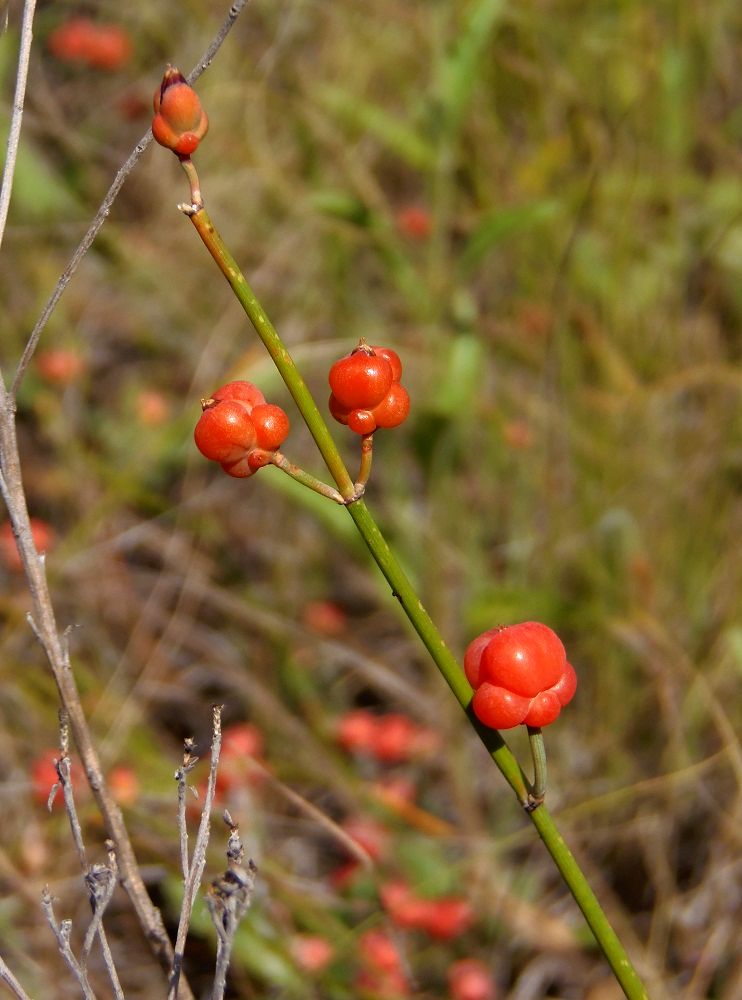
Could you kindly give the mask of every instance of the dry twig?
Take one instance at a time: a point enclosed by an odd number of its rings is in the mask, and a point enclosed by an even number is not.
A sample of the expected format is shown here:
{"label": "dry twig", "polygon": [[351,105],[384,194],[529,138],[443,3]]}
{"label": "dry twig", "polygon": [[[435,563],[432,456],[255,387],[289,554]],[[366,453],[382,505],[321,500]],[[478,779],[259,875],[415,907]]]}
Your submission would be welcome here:
{"label": "dry twig", "polygon": [[[92,222],[57,283],[28,340],[9,390],[0,371],[0,487],[29,586],[33,609],[29,622],[44,651],[53,674],[86,775],[110,837],[115,845],[122,884],[130,898],[149,944],[165,970],[173,967],[173,950],[159,912],[146,891],[120,809],[107,789],[96,748],[83,712],[66,645],[59,634],[45,571],[44,556],[37,551],[32,538],[29,514],[23,486],[15,420],[15,402],[16,394],[43,330],[74,273],[100,230],[125,180],[150,142],[152,137],[148,132],[140,141],[119,171]],[[10,139],[3,182],[2,205],[9,201],[18,137],[20,132],[34,3],[26,0]],[[190,81],[196,79],[209,65],[248,0],[235,0],[214,40],[189,76]],[[193,1000],[187,982],[181,982],[180,993],[182,1000]]]}

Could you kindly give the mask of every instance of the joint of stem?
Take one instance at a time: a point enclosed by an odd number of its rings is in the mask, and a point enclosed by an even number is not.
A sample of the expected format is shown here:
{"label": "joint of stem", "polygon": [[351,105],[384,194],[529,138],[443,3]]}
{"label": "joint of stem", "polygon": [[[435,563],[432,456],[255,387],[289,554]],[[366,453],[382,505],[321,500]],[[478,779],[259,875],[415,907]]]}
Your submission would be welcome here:
{"label": "joint of stem", "polygon": [[354,492],[348,497],[341,497],[341,503],[347,507],[361,499],[365,494],[365,483],[359,481],[354,484]]}

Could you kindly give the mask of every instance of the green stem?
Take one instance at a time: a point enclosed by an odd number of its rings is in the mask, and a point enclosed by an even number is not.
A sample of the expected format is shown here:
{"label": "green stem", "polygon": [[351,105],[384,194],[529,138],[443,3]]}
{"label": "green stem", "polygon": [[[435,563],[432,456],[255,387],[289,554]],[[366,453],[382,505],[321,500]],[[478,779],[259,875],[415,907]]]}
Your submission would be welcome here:
{"label": "green stem", "polygon": [[356,491],[359,495],[363,495],[371,473],[373,454],[373,434],[367,434],[362,436],[361,445],[361,456],[358,475],[355,484]]}
{"label": "green stem", "polygon": [[291,462],[280,452],[275,452],[271,459],[271,463],[299,483],[328,498],[340,504],[344,504],[344,499],[337,490],[313,476]]}
{"label": "green stem", "polygon": [[[386,580],[439,670],[499,769],[525,809],[529,806],[528,783],[517,761],[498,732],[481,725],[471,710],[472,691],[460,666],[446,645],[362,500],[358,499],[347,506],[350,515]],[[208,250],[224,275],[275,363],[313,437],[324,460],[344,499],[352,500],[355,488],[325,422],[289,353],[203,207],[192,205],[184,208]],[[584,916],[628,1000],[647,1000],[647,994],[622,945],[572,854],[569,850],[545,807],[541,806],[528,814]]]}
{"label": "green stem", "polygon": [[534,779],[529,796],[529,811],[534,810],[543,803],[546,794],[547,776],[547,759],[542,731],[540,727],[527,726],[529,740],[534,768]]}

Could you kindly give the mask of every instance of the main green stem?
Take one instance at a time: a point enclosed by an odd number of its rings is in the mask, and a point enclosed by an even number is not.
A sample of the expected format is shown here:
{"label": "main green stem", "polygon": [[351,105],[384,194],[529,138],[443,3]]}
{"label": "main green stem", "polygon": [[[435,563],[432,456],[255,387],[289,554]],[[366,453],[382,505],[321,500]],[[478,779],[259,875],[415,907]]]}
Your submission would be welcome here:
{"label": "main green stem", "polygon": [[[391,589],[489,753],[524,808],[528,805],[528,784],[520,766],[498,732],[482,726],[471,711],[471,689],[459,664],[446,645],[362,500],[356,500],[347,506],[349,513]],[[342,496],[347,499],[353,496],[355,487],[325,422],[289,353],[203,207],[195,205],[184,210],[231,287],[282,376]],[[545,807],[541,805],[528,814],[592,931],[628,1000],[648,1000],[648,995],[628,956],[571,852],[567,847]]]}

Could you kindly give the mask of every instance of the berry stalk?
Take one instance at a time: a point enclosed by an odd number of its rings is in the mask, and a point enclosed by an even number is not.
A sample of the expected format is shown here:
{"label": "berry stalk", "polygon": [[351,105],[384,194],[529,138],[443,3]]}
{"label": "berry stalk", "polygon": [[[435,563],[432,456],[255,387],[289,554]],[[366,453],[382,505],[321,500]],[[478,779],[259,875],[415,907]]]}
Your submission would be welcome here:
{"label": "berry stalk", "polygon": [[529,816],[583,914],[628,1000],[647,1000],[647,993],[624,948],[602,909],[586,878],[544,806],[529,810],[529,782],[499,732],[480,723],[471,709],[472,690],[459,664],[443,640],[362,499],[355,499],[356,489],[326,424],[291,356],[202,205],[193,204],[182,208],[225,277],[273,360],[310,431],[356,526],[378,566],[439,670],[496,764]]}

